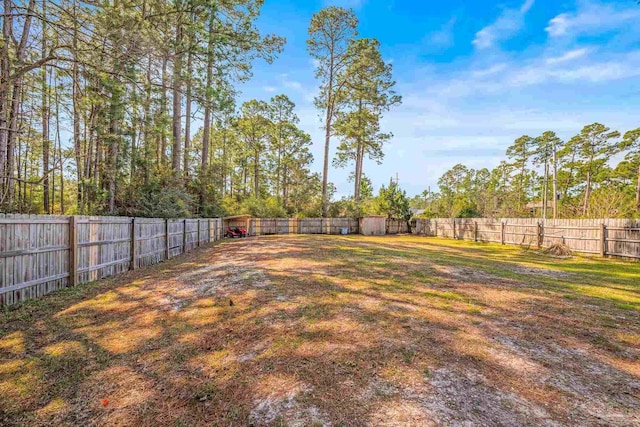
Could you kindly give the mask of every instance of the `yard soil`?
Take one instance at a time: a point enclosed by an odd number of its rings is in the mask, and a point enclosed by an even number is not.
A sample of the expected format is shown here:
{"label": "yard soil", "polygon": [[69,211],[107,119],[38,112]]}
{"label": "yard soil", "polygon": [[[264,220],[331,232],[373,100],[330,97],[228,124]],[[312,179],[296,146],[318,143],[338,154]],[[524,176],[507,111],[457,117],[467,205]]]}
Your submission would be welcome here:
{"label": "yard soil", "polygon": [[152,267],[63,291],[0,314],[0,425],[252,426],[439,426],[640,426],[640,264],[582,258],[562,260],[517,248],[419,237],[305,236],[277,236],[226,241]]}

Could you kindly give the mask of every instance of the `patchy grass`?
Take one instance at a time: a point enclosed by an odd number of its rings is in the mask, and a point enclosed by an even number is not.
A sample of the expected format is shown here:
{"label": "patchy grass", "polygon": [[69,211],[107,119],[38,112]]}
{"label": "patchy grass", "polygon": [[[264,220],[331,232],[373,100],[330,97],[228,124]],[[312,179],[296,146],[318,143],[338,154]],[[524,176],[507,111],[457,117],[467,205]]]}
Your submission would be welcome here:
{"label": "patchy grass", "polygon": [[419,237],[285,236],[225,242],[158,265],[96,283],[65,290],[0,314],[0,425],[237,425],[337,425],[640,425],[640,264],[589,258],[560,259],[512,247]]}

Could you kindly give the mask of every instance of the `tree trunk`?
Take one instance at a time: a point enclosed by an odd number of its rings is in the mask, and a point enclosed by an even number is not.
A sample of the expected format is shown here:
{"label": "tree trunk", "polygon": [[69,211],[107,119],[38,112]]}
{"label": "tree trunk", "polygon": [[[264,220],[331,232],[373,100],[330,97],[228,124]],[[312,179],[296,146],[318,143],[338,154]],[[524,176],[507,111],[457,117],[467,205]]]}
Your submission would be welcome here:
{"label": "tree trunk", "polygon": [[[20,105],[23,79],[21,75],[16,78],[12,92],[12,96],[8,137],[7,144],[7,164],[5,174],[8,178],[7,183],[7,192],[8,196],[7,205],[13,207],[15,187],[13,178],[15,166],[15,145],[18,132],[18,121],[20,110]],[[17,63],[24,63],[28,39],[31,35],[30,30],[35,4],[35,0],[30,0],[28,6],[27,12],[23,26],[23,30],[16,54]]]}
{"label": "tree trunk", "polygon": [[[200,205],[201,211],[205,209],[206,187],[206,179],[208,166],[210,138],[211,106],[210,91],[207,89],[205,97],[205,105],[203,129],[203,134],[200,179]],[[207,58],[206,87],[211,88],[213,77],[213,61],[214,45],[213,41],[214,35],[214,14],[211,12],[209,27],[208,54]]]}
{"label": "tree trunk", "polygon": [[254,195],[257,199],[259,196],[259,169],[260,153],[256,143],[256,147],[254,150]]}
{"label": "tree trunk", "polygon": [[132,93],[131,120],[131,145],[129,187],[131,193],[136,180],[138,160],[138,139],[140,134],[138,131],[138,115],[139,111],[138,106],[138,100],[136,88],[136,85],[132,85],[131,91]]}
{"label": "tree trunk", "polygon": [[[80,138],[80,115],[78,103],[79,103],[79,73],[77,57],[72,66],[72,94],[73,126],[73,142],[76,165],[77,187],[77,206],[78,212],[83,213],[83,177],[84,179],[82,156],[82,150]],[[73,17],[74,27],[72,43],[73,47],[73,54],[77,55],[77,36],[78,30],[77,7],[76,0],[73,0]]]}
{"label": "tree trunk", "polygon": [[333,104],[332,106],[333,99],[334,61],[335,63],[334,54],[332,50],[331,55],[329,77],[327,87],[327,105],[325,123],[325,143],[324,150],[323,171],[322,194],[322,217],[326,218],[328,209],[328,181],[329,159],[331,129],[333,114]]}
{"label": "tree trunk", "polygon": [[[120,82],[114,81],[111,96],[111,102],[109,114],[109,136],[108,157],[107,184],[109,213],[114,215],[115,209],[116,182],[120,139],[120,129],[122,93],[123,89]],[[116,63],[116,69],[119,69]]]}
{"label": "tree trunk", "polygon": [[7,195],[6,204],[10,209],[14,209],[13,203],[14,205],[15,184],[14,180],[15,160],[15,146],[18,133],[18,122],[20,110],[20,101],[22,89],[22,78],[19,77],[13,87],[12,92],[11,108],[10,112],[9,129],[7,147],[7,164],[6,168],[7,184]]}
{"label": "tree trunk", "polygon": [[162,62],[162,90],[160,110],[160,125],[161,129],[160,134],[160,144],[158,144],[159,155],[158,158],[158,163],[166,164],[167,160],[166,150],[167,146],[167,138],[165,122],[167,111],[167,70],[168,60],[165,53]]}
{"label": "tree trunk", "polygon": [[64,164],[62,156],[62,150],[60,130],[60,124],[59,101],[59,95],[57,89],[57,83],[54,79],[54,87],[56,87],[55,98],[56,131],[56,135],[58,158],[59,169],[60,175],[60,211],[61,215],[65,215],[64,188]]}
{"label": "tree trunk", "polygon": [[554,142],[553,151],[553,219],[557,219],[558,213],[558,193],[557,170],[557,148]]}
{"label": "tree trunk", "polygon": [[548,193],[548,184],[549,166],[547,161],[545,161],[545,171],[543,189],[543,205],[542,214],[543,220],[547,218]]}
{"label": "tree trunk", "polygon": [[191,127],[191,119],[192,97],[192,73],[193,69],[192,60],[192,42],[190,36],[189,45],[189,50],[187,54],[187,68],[186,91],[185,129],[184,142],[184,154],[183,173],[186,181],[188,180],[189,172],[190,156],[189,149],[190,151]]}
{"label": "tree trunk", "polygon": [[183,35],[181,5],[181,0],[177,0],[176,8],[178,10],[176,30],[176,43],[174,56],[173,79],[173,107],[172,134],[173,138],[172,161],[172,168],[175,176],[178,177],[180,175],[181,163],[181,110],[182,100],[181,96],[182,70],[182,39]]}
{"label": "tree trunk", "polygon": [[586,216],[587,214],[589,202],[591,191],[591,171],[587,171],[587,179],[586,183],[585,190],[583,205],[583,216]]}
{"label": "tree trunk", "polygon": [[13,20],[13,4],[12,0],[3,0],[3,40],[0,46],[0,130],[0,207],[4,202],[4,198],[8,183],[6,166],[7,160],[8,128],[9,93],[8,88],[9,88],[10,62],[9,47],[12,42],[11,37]]}
{"label": "tree trunk", "polygon": [[637,177],[638,179],[636,189],[636,209],[640,210],[640,165],[638,168],[638,173]]}
{"label": "tree trunk", "polygon": [[[49,151],[50,147],[49,138],[49,115],[47,79],[47,69],[44,64],[41,71],[42,85],[42,148],[43,152],[42,159],[43,181],[43,209],[46,214],[51,213],[49,194],[50,195],[48,169],[49,171]],[[46,56],[47,42],[47,28],[46,21],[42,22],[42,49],[41,54],[43,58]],[[42,10],[43,16],[46,16],[46,4],[47,0],[42,0]]]}
{"label": "tree trunk", "polygon": [[151,106],[152,98],[151,63],[152,65],[151,55],[149,55],[147,67],[146,80],[146,96],[144,106],[144,117],[143,121],[144,125],[144,179],[145,186],[148,183],[150,175],[151,153],[151,139],[152,135],[151,128]]}
{"label": "tree trunk", "polygon": [[[51,214],[50,197],[49,170],[50,161],[49,158],[50,151],[49,128],[49,123],[50,115],[48,101],[47,72],[46,67],[43,66],[42,71],[42,148],[43,152],[42,159],[43,187],[43,206],[45,214]],[[43,45],[45,44],[43,37]]]}

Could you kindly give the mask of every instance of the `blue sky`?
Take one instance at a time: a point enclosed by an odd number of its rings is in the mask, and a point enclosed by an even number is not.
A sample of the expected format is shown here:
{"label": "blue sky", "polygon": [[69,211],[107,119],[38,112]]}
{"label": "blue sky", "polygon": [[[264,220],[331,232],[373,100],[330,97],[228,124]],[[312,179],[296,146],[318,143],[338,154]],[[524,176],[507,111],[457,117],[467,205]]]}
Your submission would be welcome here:
{"label": "blue sky", "polygon": [[[314,66],[306,51],[307,26],[313,13],[328,4],[354,8],[360,20],[360,36],[378,38],[385,59],[393,63],[397,90],[403,97],[403,104],[385,115],[383,129],[395,135],[385,149],[386,157],[383,164],[365,163],[364,171],[373,181],[376,188],[398,172],[401,186],[412,196],[431,186],[434,190],[441,174],[458,162],[476,168],[496,166],[513,140],[524,133],[535,137],[548,129],[567,139],[579,132],[582,126],[597,121],[623,132],[640,126],[640,6],[633,0],[508,0],[501,2],[484,1],[346,0],[266,0],[258,23],[262,31],[276,33],[287,38],[285,49],[274,64],[256,63],[254,78],[242,87],[242,100],[253,98],[266,99],[278,93],[287,93],[296,103],[301,125],[313,138],[314,170],[321,171],[323,138],[318,112],[312,104],[318,85],[314,78]],[[338,196],[351,194],[352,186],[347,180],[350,169],[332,169],[328,177],[338,187]],[[338,141],[332,140],[332,150]]]}

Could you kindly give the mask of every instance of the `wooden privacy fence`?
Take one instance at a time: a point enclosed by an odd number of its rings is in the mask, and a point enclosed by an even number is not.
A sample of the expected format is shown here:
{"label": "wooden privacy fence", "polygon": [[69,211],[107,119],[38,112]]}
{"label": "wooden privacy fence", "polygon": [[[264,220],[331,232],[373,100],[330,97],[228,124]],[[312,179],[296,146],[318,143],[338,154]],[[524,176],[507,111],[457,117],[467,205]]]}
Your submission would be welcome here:
{"label": "wooden privacy fence", "polygon": [[408,224],[407,221],[403,219],[387,218],[386,221],[386,234],[404,234],[409,232]]}
{"label": "wooden privacy fence", "polygon": [[357,219],[353,218],[251,218],[248,232],[251,235],[293,234],[342,234],[342,230],[345,228],[348,234],[357,234],[359,231],[359,223]]}
{"label": "wooden privacy fence", "polygon": [[222,219],[167,219],[116,217],[0,215],[0,305],[11,305],[25,300],[42,296],[58,289],[115,275],[125,271],[154,264],[194,249],[202,244],[219,240],[223,237]]}
{"label": "wooden privacy fence", "polygon": [[433,219],[416,219],[412,232],[420,235],[479,241],[521,245],[529,247],[547,247],[557,243],[563,243],[574,252],[615,256],[640,259],[640,220],[626,219],[579,219],[547,220],[528,218],[499,218],[495,219],[483,218],[433,218]]}
{"label": "wooden privacy fence", "polygon": [[[10,305],[47,294],[58,289],[115,275],[125,271],[154,264],[189,251],[205,243],[216,241],[224,237],[226,223],[221,219],[167,219],[116,217],[0,215],[0,305]],[[411,232],[418,235],[432,236],[535,247],[545,247],[561,242],[576,252],[640,259],[640,221],[625,219],[549,220],[502,218],[497,219],[479,218],[459,219],[436,218],[414,220]],[[342,234],[343,228],[349,234],[359,234],[359,221],[353,218],[249,218],[249,235],[284,234]],[[405,221],[387,219],[387,234],[407,233],[408,229]]]}

